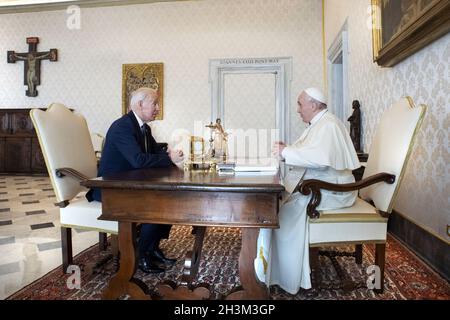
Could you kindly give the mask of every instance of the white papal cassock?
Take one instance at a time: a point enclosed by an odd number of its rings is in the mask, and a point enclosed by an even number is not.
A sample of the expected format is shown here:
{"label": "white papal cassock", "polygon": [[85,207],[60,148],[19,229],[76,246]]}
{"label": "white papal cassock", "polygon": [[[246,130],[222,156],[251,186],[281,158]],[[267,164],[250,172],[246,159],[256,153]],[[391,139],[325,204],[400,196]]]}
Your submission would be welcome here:
{"label": "white papal cassock", "polygon": [[[260,229],[257,245],[257,257],[255,261],[255,270],[258,278],[268,286],[277,284],[286,291],[292,294],[296,294],[300,287],[307,289],[311,288],[309,258],[308,227],[306,209],[310,196],[303,196],[298,192],[291,194],[300,179],[316,179],[339,184],[355,182],[351,171],[361,166],[349,135],[343,123],[332,114],[326,108],[313,118],[310,125],[293,145],[287,146],[283,151],[282,155],[288,165],[296,166],[286,176],[283,180],[286,192],[279,214],[280,229]],[[333,192],[323,190],[319,210],[343,208],[353,205],[358,192]]]}

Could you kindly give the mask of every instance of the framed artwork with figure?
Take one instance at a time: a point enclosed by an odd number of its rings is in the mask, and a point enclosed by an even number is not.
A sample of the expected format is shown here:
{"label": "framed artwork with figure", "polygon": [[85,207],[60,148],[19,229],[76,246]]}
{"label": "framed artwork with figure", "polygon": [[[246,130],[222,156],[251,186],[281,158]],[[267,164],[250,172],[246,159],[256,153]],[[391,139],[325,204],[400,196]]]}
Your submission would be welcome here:
{"label": "framed artwork with figure", "polygon": [[450,1],[446,0],[372,0],[372,26],[373,54],[374,60],[379,66],[389,67],[393,66],[445,34],[450,31]]}
{"label": "framed artwork with figure", "polygon": [[133,91],[141,87],[148,87],[159,91],[159,99],[160,111],[158,115],[155,119],[158,120],[163,120],[163,63],[147,63],[145,64],[124,64],[122,67],[122,114],[125,114],[129,112],[129,106],[131,94]]}

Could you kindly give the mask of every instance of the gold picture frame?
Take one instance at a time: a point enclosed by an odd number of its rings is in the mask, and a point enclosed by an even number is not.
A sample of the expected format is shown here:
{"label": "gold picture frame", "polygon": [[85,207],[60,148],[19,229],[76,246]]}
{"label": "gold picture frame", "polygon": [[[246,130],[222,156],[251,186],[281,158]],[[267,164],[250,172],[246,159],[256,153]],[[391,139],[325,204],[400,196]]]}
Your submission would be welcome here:
{"label": "gold picture frame", "polygon": [[438,38],[450,31],[450,0],[372,0],[372,26],[373,56],[374,62],[383,67],[391,67],[400,62]]}
{"label": "gold picture frame", "polygon": [[190,143],[190,159],[191,161],[195,161],[202,158],[205,154],[205,142],[203,137],[195,136],[191,136]]}
{"label": "gold picture frame", "polygon": [[148,87],[159,91],[159,101],[160,111],[155,120],[163,120],[163,90],[164,86],[163,69],[163,63],[146,63],[144,64],[123,64],[122,69],[122,114],[125,114],[129,112],[129,108],[130,96],[133,91],[141,87]]}

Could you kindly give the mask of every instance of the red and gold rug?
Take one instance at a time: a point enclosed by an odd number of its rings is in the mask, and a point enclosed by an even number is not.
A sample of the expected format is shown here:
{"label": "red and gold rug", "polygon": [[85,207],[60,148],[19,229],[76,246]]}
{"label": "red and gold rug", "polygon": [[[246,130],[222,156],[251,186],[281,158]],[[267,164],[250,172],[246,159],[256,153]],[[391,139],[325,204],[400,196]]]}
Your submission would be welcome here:
{"label": "red and gold rug", "polygon": [[[374,261],[374,252],[372,246],[364,246],[362,266],[355,265],[353,258],[345,257],[337,257],[337,261],[353,280],[361,285],[354,291],[346,292],[339,287],[336,273],[330,260],[326,257],[320,256],[320,268],[324,285],[328,283],[333,289],[301,290],[295,295],[290,295],[277,286],[271,287],[271,298],[277,300],[310,300],[314,299],[351,300],[406,300],[415,299],[450,300],[450,284],[433,271],[393,237],[389,235],[386,250],[385,290],[383,294],[376,294],[365,286],[367,277],[366,270]],[[96,300],[101,298],[101,293],[114,273],[115,268],[112,261],[107,262],[96,274],[92,272],[92,266],[109,252],[99,252],[98,247],[94,246],[86,250],[77,256],[74,263],[81,267],[81,289],[68,289],[67,282],[70,275],[62,273],[62,269],[58,268],[12,295],[7,299],[66,300]],[[219,298],[230,290],[239,285],[238,262],[240,243],[240,232],[234,229],[222,228],[209,228],[205,238],[197,283],[209,283],[213,298]],[[169,280],[176,282],[180,282],[183,265],[183,259],[187,251],[191,249],[194,239],[191,233],[191,228],[183,226],[173,226],[170,238],[162,243],[162,247],[167,256],[179,259],[174,267],[162,274],[156,275],[146,275],[138,270],[136,277],[142,279],[148,286],[150,290],[154,290],[158,282]]]}

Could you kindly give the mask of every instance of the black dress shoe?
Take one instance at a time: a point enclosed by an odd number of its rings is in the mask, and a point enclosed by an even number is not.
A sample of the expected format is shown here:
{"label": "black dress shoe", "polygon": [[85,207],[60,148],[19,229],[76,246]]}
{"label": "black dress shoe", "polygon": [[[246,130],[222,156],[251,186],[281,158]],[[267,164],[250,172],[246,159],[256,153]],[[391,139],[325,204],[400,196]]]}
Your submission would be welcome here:
{"label": "black dress shoe", "polygon": [[159,266],[152,262],[150,258],[146,257],[142,258],[139,258],[138,262],[138,266],[141,271],[145,273],[161,273],[165,271],[165,269]]}
{"label": "black dress shoe", "polygon": [[176,259],[172,259],[165,257],[162,251],[158,248],[153,251],[150,252],[149,256],[152,262],[159,263],[167,265],[173,265],[175,264],[177,260]]}

